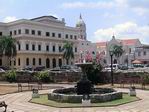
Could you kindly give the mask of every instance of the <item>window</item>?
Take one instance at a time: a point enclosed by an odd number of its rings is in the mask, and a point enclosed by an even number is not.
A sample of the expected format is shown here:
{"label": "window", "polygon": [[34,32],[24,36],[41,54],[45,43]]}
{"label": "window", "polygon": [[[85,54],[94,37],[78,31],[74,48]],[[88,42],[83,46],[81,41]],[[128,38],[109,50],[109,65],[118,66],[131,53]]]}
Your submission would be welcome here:
{"label": "window", "polygon": [[33,59],[32,62],[33,60],[33,65],[36,65],[36,61],[34,57]]}
{"label": "window", "polygon": [[21,34],[21,29],[19,29],[18,32],[18,34]]}
{"label": "window", "polygon": [[10,31],[10,36],[12,36],[12,31]]}
{"label": "window", "polygon": [[141,56],[141,52],[138,52],[138,56]]}
{"label": "window", "polygon": [[19,42],[18,46],[18,50],[21,50],[21,46]]}
{"label": "window", "polygon": [[41,31],[38,31],[38,35],[41,36]]}
{"label": "window", "polygon": [[41,51],[41,45],[38,45],[38,51]]}
{"label": "window", "polygon": [[32,50],[35,51],[35,46],[36,45],[32,44]]}
{"label": "window", "polygon": [[70,39],[73,39],[73,35],[70,35]]}
{"label": "window", "polygon": [[75,52],[77,52],[77,47],[75,47]]}
{"label": "window", "polygon": [[59,46],[59,52],[62,52],[61,46]]}
{"label": "window", "polygon": [[55,37],[55,33],[52,33],[52,37]]}
{"label": "window", "polygon": [[29,50],[29,44],[26,44],[26,50]]}
{"label": "window", "polygon": [[49,45],[46,45],[46,51],[49,51]]}
{"label": "window", "polygon": [[31,31],[32,35],[35,35],[35,30],[33,30]]}
{"label": "window", "polygon": [[18,58],[18,66],[20,66],[20,58]]}
{"label": "window", "polygon": [[146,51],[143,52],[144,56],[146,55]]}
{"label": "window", "polygon": [[55,46],[53,46],[53,52],[55,52]]}
{"label": "window", "polygon": [[16,64],[16,60],[14,60],[14,67]]}
{"label": "window", "polygon": [[39,65],[41,65],[41,58],[39,58]]}
{"label": "window", "polygon": [[58,38],[61,38],[61,33],[59,33],[58,36]]}
{"label": "window", "polygon": [[16,29],[15,31],[14,29],[14,35],[18,34],[17,33]]}
{"label": "window", "polygon": [[77,38],[76,34],[74,37],[75,41]]}
{"label": "window", "polygon": [[26,58],[26,64],[28,67],[29,63],[29,58]]}
{"label": "window", "polygon": [[29,34],[29,29],[25,29],[25,34]]}
{"label": "window", "polygon": [[4,35],[2,33],[2,32],[0,32],[0,36]]}
{"label": "window", "polygon": [[68,39],[68,34],[67,35],[66,33],[65,38]]}
{"label": "window", "polygon": [[48,36],[49,38],[50,34],[49,32],[48,32],[46,32],[46,36]]}

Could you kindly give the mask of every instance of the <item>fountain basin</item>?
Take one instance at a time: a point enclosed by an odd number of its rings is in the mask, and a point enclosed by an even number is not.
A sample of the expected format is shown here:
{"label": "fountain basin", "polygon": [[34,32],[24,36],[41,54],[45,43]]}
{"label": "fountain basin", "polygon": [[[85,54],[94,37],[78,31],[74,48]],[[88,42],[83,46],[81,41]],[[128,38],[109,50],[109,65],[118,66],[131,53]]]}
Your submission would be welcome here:
{"label": "fountain basin", "polygon": [[[48,94],[48,100],[52,100],[57,102],[70,103],[81,103],[82,101],[83,95],[77,95],[76,90],[75,92],[76,88],[64,88],[62,89],[57,89],[52,92]],[[122,92],[118,92],[111,88],[94,88],[94,89],[93,93],[89,95],[90,97],[91,103],[98,103],[103,102],[110,101],[118,99],[121,99],[122,97]]]}

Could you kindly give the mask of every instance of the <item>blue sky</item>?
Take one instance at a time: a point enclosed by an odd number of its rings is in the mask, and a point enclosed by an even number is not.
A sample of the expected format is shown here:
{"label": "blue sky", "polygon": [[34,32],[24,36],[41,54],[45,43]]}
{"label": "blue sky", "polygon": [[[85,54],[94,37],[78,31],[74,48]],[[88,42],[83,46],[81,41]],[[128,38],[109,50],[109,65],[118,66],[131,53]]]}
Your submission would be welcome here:
{"label": "blue sky", "polygon": [[67,25],[71,26],[75,26],[75,25],[78,20],[80,13],[81,13],[87,27],[87,36],[88,40],[90,40],[94,42],[97,41],[105,41],[110,40],[112,35],[114,34],[117,38],[121,39],[134,38],[138,38],[144,43],[149,43],[149,0],[0,0],[1,7],[0,8],[0,21],[5,22],[12,21],[12,20],[25,18],[28,19],[40,16],[47,15],[52,15],[56,16],[61,19],[61,18],[65,18]]}

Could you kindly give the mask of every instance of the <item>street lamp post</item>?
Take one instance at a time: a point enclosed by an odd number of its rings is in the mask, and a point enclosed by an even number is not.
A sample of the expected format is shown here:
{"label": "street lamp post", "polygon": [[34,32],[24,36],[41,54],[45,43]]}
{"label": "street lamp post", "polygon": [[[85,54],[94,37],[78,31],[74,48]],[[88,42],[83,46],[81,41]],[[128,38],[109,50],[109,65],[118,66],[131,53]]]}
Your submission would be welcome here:
{"label": "street lamp post", "polygon": [[126,53],[127,59],[127,69],[128,67],[129,61],[128,57],[128,53]]}
{"label": "street lamp post", "polygon": [[110,53],[111,61],[111,86],[113,86],[114,85],[113,80],[113,51],[111,50],[108,52]]}

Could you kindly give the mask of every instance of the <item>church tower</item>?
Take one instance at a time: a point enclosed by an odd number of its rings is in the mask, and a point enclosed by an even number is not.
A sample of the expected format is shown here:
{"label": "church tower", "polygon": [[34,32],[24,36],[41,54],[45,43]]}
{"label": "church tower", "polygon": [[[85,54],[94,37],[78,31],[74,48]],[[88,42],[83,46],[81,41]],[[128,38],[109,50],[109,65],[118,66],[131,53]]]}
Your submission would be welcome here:
{"label": "church tower", "polygon": [[81,14],[80,13],[80,17],[77,23],[76,24],[76,28],[80,29],[79,30],[79,39],[84,40],[88,39],[85,37],[87,37],[86,32],[86,25],[82,18]]}

